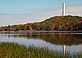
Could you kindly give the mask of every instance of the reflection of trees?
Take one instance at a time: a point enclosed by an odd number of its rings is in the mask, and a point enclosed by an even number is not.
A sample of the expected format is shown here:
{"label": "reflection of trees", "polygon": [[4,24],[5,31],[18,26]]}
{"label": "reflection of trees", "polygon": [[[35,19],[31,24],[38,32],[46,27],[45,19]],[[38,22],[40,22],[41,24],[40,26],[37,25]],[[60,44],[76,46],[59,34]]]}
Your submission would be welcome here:
{"label": "reflection of trees", "polygon": [[[60,33],[61,34],[57,33],[32,33],[34,34],[21,35],[12,35],[15,37],[21,37],[19,38],[23,37],[27,38],[28,40],[28,38],[39,39],[44,40],[51,43],[55,44],[66,45],[70,45],[81,44],[82,42],[82,36],[79,34],[66,34],[62,33],[64,34]],[[60,37],[60,35],[61,35],[61,36]]]}

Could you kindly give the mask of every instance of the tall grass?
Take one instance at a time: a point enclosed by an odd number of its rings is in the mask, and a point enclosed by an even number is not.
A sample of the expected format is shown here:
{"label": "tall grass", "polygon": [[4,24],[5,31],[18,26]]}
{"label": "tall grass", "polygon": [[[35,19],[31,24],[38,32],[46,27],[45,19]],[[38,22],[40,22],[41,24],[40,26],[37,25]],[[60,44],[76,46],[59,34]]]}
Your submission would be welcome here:
{"label": "tall grass", "polygon": [[51,51],[47,48],[37,48],[32,46],[26,47],[23,45],[19,45],[15,43],[0,43],[0,58],[82,58],[82,53],[78,54],[72,54],[72,55],[67,53],[67,54],[64,55],[62,52],[59,53]]}

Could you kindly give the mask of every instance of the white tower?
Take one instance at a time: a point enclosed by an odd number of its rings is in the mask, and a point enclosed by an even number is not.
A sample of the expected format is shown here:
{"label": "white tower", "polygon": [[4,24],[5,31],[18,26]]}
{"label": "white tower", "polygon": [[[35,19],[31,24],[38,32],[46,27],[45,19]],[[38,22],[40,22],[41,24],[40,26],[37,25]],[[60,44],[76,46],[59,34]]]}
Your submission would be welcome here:
{"label": "white tower", "polygon": [[65,3],[62,3],[62,16],[65,16]]}

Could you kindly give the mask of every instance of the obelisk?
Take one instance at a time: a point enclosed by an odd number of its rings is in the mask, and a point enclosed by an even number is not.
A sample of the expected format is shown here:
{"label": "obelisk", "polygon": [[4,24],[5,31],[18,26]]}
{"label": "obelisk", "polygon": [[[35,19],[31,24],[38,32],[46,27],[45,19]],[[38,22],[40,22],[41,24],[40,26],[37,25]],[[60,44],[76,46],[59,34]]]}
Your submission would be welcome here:
{"label": "obelisk", "polygon": [[62,3],[62,16],[65,16],[65,3]]}

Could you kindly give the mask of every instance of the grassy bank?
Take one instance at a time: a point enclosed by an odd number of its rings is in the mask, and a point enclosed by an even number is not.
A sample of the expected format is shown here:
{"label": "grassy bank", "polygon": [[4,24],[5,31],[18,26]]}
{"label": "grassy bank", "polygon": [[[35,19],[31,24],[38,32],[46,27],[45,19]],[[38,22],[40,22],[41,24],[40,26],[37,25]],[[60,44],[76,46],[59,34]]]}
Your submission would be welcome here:
{"label": "grassy bank", "polygon": [[51,51],[50,51],[46,48],[40,48],[30,47],[32,46],[28,47],[23,46],[13,43],[0,43],[0,58],[82,58],[82,53],[77,55],[74,54],[74,55],[67,54],[63,55],[63,53],[59,53]]}
{"label": "grassy bank", "polygon": [[44,49],[40,48],[31,47],[25,48],[27,47],[23,46],[13,43],[1,43],[0,46],[0,58],[54,58],[55,56],[53,52],[49,52],[48,49],[42,48]]}

